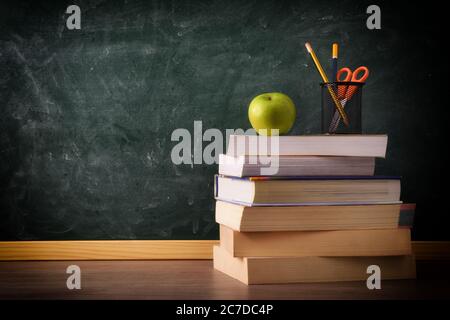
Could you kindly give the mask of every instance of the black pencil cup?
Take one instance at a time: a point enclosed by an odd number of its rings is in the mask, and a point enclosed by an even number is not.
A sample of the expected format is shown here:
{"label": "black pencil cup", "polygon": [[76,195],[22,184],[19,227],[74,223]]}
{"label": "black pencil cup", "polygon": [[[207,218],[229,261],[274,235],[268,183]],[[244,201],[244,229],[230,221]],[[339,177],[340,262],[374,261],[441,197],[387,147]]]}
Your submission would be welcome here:
{"label": "black pencil cup", "polygon": [[[327,133],[331,134],[340,133],[358,134],[362,133],[362,90],[364,83],[356,82],[333,82],[329,83],[321,83],[322,124],[322,133]],[[340,116],[331,94],[328,90],[333,90],[337,98],[341,103],[347,116],[349,125],[345,125]]]}

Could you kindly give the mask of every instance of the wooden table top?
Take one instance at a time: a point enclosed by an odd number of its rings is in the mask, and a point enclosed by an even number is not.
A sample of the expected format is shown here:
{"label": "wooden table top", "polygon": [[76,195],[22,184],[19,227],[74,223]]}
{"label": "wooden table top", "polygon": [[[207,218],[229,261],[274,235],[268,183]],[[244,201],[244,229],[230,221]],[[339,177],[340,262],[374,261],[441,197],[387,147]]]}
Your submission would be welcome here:
{"label": "wooden table top", "polygon": [[[212,260],[168,260],[164,261],[58,261],[0,262],[0,299],[389,299],[450,298],[450,277],[448,273],[450,262],[417,262],[418,275],[418,280],[410,280],[382,281],[382,290],[368,290],[364,282],[346,282],[270,285],[257,285],[247,286],[212,268]],[[65,269],[70,265],[78,265],[81,269],[81,290],[67,290],[66,283],[68,276]]]}

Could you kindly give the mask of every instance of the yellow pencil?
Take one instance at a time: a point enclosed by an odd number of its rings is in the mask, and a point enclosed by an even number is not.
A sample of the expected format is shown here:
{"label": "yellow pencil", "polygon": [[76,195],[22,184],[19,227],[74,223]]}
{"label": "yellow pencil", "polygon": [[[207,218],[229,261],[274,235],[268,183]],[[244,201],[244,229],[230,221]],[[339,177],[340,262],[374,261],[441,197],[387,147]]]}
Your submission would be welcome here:
{"label": "yellow pencil", "polygon": [[[335,93],[331,87],[332,86],[326,85],[329,92],[340,115],[342,119],[344,124],[347,126],[349,126],[348,118],[341,104],[337,98]],[[327,83],[329,82],[325,72],[324,71],[314,51],[309,43],[305,43],[305,45],[313,60],[317,69],[321,76],[324,82]]]}

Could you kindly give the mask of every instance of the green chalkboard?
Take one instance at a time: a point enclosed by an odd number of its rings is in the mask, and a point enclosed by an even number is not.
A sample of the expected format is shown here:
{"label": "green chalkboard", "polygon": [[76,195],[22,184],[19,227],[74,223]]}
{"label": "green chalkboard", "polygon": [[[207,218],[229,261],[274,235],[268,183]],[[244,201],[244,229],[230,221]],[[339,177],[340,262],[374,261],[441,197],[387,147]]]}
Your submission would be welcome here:
{"label": "green chalkboard", "polygon": [[[324,65],[328,66],[332,41],[340,42],[340,65],[354,68],[364,64],[370,68],[371,74],[363,93],[363,130],[367,133],[388,133],[390,138],[387,159],[378,161],[377,173],[403,176],[402,200],[418,203],[414,239],[450,239],[444,222],[449,222],[448,214],[438,208],[447,193],[438,183],[448,173],[445,130],[447,126],[443,78],[449,68],[436,33],[437,14],[425,8],[410,8],[406,2],[394,6],[381,2],[382,30],[369,30],[366,25],[368,1],[255,1],[94,1],[2,3],[0,25],[0,147],[1,157],[0,240],[97,239],[218,239],[218,228],[214,221],[213,177],[218,165],[174,165],[169,155],[176,142],[171,141],[171,133],[178,128],[186,128],[193,134],[194,121],[202,121],[203,129],[249,128],[247,106],[253,97],[264,92],[280,91],[290,96],[297,106],[298,118],[291,134],[320,133],[320,79],[304,47],[305,41],[311,41]],[[81,8],[81,30],[67,30],[66,7],[75,3]]]}

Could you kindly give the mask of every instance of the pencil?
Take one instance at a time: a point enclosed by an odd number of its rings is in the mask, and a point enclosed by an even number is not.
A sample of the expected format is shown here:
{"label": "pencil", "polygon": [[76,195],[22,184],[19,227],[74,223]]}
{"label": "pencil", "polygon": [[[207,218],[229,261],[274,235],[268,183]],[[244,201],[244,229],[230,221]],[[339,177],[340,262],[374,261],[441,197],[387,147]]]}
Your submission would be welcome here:
{"label": "pencil", "polygon": [[331,82],[337,82],[338,61],[338,45],[337,43],[333,43],[332,48],[332,75]]}
{"label": "pencil", "polygon": [[325,72],[324,71],[314,51],[309,43],[305,43],[305,45],[313,60],[318,71],[322,78],[322,79],[327,87],[328,91],[331,96],[334,103],[343,121],[343,123],[347,126],[349,126],[348,118],[341,104],[337,98],[335,93],[331,86],[328,84],[329,82]]}

